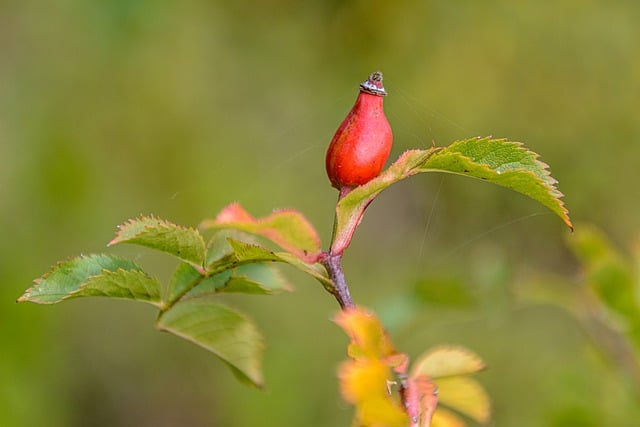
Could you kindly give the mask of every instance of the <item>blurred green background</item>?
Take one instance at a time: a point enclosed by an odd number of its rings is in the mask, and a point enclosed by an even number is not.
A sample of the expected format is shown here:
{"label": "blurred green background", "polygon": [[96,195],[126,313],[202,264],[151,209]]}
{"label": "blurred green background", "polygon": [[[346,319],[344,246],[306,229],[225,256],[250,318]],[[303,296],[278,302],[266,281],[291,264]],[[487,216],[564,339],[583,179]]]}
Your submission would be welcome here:
{"label": "blurred green background", "polygon": [[[155,311],[143,304],[96,299],[76,300],[53,306],[14,303],[30,283],[58,260],[83,253],[107,251],[132,256],[164,281],[173,270],[164,257],[134,248],[105,248],[119,223],[144,212],[191,226],[235,200],[260,217],[278,206],[300,209],[317,227],[327,247],[336,195],[324,173],[324,154],[331,136],[356,99],[357,86],[372,71],[382,69],[389,94],[384,104],[395,135],[393,158],[407,148],[446,145],[459,138],[488,134],[522,141],[550,165],[574,220],[594,222],[623,248],[639,230],[640,191],[637,164],[640,152],[640,1],[487,1],[181,1],[4,1],[0,2],[0,217],[3,233],[0,248],[0,424],[8,426],[160,426],[349,425],[352,410],[340,400],[334,371],[345,353],[346,337],[330,320],[338,306],[316,283],[287,269],[296,292],[272,297],[240,297],[230,301],[253,317],[267,337],[265,393],[238,384],[222,363],[204,350],[153,328]],[[637,387],[592,341],[575,318],[561,308],[513,299],[514,288],[548,275],[578,285],[580,267],[564,243],[571,237],[560,220],[536,203],[507,190],[460,177],[433,174],[413,178],[385,192],[370,208],[344,261],[355,300],[378,311],[394,336],[397,346],[415,356],[437,343],[465,345],[483,356],[491,369],[479,376],[493,398],[496,426],[635,426],[640,415]]]}

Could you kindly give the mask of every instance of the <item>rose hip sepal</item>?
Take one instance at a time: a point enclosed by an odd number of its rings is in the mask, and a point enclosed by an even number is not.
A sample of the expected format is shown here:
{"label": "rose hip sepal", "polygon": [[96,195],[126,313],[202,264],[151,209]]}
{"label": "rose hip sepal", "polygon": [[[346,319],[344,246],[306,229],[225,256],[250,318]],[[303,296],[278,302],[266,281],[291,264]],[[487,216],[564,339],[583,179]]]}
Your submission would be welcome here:
{"label": "rose hip sepal", "polygon": [[333,187],[341,191],[341,195],[348,193],[352,188],[366,183],[380,174],[388,158],[392,144],[392,131],[383,110],[383,97],[387,94],[382,83],[382,72],[373,72],[368,79],[360,85],[360,92],[354,106],[336,132],[329,146],[326,157],[326,170]]}

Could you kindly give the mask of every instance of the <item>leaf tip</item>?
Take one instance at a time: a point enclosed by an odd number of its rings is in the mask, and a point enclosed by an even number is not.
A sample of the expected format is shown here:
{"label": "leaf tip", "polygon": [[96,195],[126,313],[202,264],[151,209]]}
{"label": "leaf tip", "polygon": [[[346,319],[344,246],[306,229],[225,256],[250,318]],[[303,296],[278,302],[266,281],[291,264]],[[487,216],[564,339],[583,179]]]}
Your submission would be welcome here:
{"label": "leaf tip", "polygon": [[575,230],[573,225],[571,221],[568,217],[565,219],[564,220],[565,224],[569,227],[571,233],[573,233]]}

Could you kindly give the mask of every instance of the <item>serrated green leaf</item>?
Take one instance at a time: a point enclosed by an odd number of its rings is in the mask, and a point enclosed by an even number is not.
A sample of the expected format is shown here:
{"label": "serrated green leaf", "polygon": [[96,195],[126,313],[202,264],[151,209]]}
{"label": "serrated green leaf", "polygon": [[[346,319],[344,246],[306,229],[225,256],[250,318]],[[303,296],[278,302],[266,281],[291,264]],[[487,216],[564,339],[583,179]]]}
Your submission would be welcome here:
{"label": "serrated green leaf", "polygon": [[130,243],[165,252],[201,268],[204,263],[205,257],[205,242],[197,230],[180,226],[158,218],[143,216],[120,225],[116,237],[108,244]]}
{"label": "serrated green leaf", "polygon": [[236,268],[226,270],[213,276],[206,278],[199,283],[185,295],[185,298],[191,298],[197,296],[218,293],[241,293],[257,295],[270,295],[292,289],[286,281],[277,268],[269,264],[259,263],[243,264]]}
{"label": "serrated green leaf", "polygon": [[411,150],[406,152],[386,170],[377,177],[365,184],[357,187],[342,198],[337,204],[335,228],[331,250],[332,254],[341,254],[349,244],[366,208],[379,193],[394,183],[419,173],[428,172],[442,172],[458,174],[491,182],[514,190],[528,196],[549,208],[561,218],[569,227],[573,229],[568,213],[561,199],[562,195],[556,187],[556,180],[550,176],[547,165],[539,161],[537,154],[527,149],[520,143],[503,139],[473,138],[455,142],[447,147],[433,147],[427,150]]}
{"label": "serrated green leaf", "polygon": [[86,284],[82,286],[79,293],[82,296],[98,296],[138,300],[139,301],[145,301],[160,306],[160,284],[156,279],[149,276],[144,271],[119,269],[115,271],[104,271],[99,275],[90,277]]}
{"label": "serrated green leaf", "polygon": [[278,262],[282,260],[274,253],[261,246],[236,240],[229,238],[227,240],[230,247],[231,251],[221,258],[208,265],[206,269],[206,276],[212,276],[219,273],[239,266],[243,264],[259,262]]}
{"label": "serrated green leaf", "polygon": [[238,262],[244,262],[248,261],[255,262],[280,261],[281,259],[277,254],[261,246],[253,244],[238,241],[229,238],[229,242],[233,250],[233,258]]}
{"label": "serrated green leaf", "polygon": [[316,231],[306,218],[299,212],[294,210],[279,210],[264,218],[254,218],[237,203],[233,203],[223,209],[215,219],[204,220],[200,225],[201,229],[211,229],[232,228],[264,237],[272,241],[281,247],[307,262],[315,262],[321,251],[320,240]]}
{"label": "serrated green leaf", "polygon": [[210,298],[192,298],[180,301],[160,316],[157,323],[158,329],[170,332],[187,340],[199,345],[215,354],[232,367],[235,374],[258,387],[262,387],[263,383],[262,367],[263,339],[253,322],[243,315],[232,309],[216,302]]}
{"label": "serrated green leaf", "polygon": [[270,264],[258,263],[253,263],[240,266],[236,269],[232,270],[230,278],[216,291],[227,293],[243,293],[261,295],[267,295],[281,292],[291,290],[291,287],[277,268]]}
{"label": "serrated green leaf", "polygon": [[28,289],[23,296],[18,299],[19,302],[27,301],[44,304],[53,304],[67,299],[85,296],[99,296],[137,300],[151,303],[160,307],[160,282],[148,275],[134,263],[128,260],[108,255],[91,255],[78,257],[59,263],[51,271],[35,281],[35,285]]}
{"label": "serrated green leaf", "polygon": [[221,271],[236,267],[242,264],[252,263],[277,262],[288,264],[318,280],[325,288],[331,291],[333,288],[333,283],[329,278],[325,268],[320,263],[307,263],[295,256],[287,252],[274,253],[258,245],[242,242],[232,239],[227,239],[233,251],[233,252],[222,258],[216,261],[207,267],[209,274],[216,274]]}
{"label": "serrated green leaf", "polygon": [[229,242],[229,240],[239,241],[250,244],[259,245],[258,236],[253,235],[234,229],[225,229],[215,232],[208,242],[207,245],[207,257],[204,265],[209,265],[233,253],[233,248]]}
{"label": "serrated green leaf", "polygon": [[573,230],[566,208],[561,200],[563,195],[556,188],[557,181],[549,174],[548,165],[538,160],[538,154],[527,149],[519,142],[515,142],[504,139],[493,139],[486,137],[457,141],[434,154],[419,166],[420,172],[436,171],[453,173],[480,179],[506,187],[530,197],[552,210]]}

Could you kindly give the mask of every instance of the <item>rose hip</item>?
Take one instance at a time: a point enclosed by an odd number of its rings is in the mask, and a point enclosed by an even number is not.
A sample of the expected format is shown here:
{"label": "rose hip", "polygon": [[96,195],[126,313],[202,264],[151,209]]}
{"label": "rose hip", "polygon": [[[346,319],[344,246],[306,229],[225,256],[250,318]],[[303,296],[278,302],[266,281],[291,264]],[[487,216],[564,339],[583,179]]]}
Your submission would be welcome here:
{"label": "rose hip", "polygon": [[393,138],[391,128],[383,111],[383,97],[387,95],[382,83],[382,72],[373,72],[368,79],[360,85],[360,92],[354,106],[336,132],[329,146],[326,157],[326,170],[333,187],[338,189],[345,194],[352,188],[366,183],[380,174],[390,153]]}

